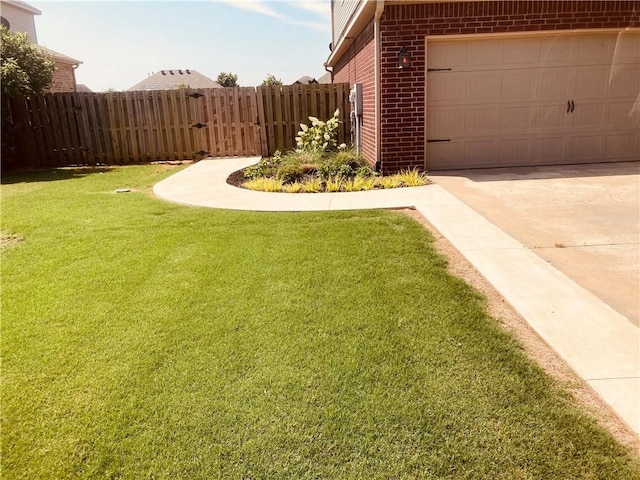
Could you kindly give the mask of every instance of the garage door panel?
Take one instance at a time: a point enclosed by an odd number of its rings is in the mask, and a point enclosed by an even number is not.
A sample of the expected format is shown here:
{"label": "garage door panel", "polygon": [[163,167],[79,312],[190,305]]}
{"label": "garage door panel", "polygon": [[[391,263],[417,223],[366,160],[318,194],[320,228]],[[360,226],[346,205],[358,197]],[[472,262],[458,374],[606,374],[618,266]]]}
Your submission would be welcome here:
{"label": "garage door panel", "polygon": [[502,48],[502,63],[509,68],[533,67],[538,65],[541,57],[542,39],[537,39],[535,42],[530,39],[518,39],[516,38],[512,40],[511,48]]}
{"label": "garage door panel", "polygon": [[539,101],[544,101],[553,100],[562,101],[569,98],[570,72],[564,69],[544,69],[539,72],[539,84],[540,84],[538,96],[533,98]]}
{"label": "garage door panel", "polygon": [[531,141],[528,137],[523,138],[507,139],[499,143],[499,160],[500,164],[505,166],[517,164],[526,164],[530,157]]}
{"label": "garage door panel", "polygon": [[487,40],[481,44],[475,43],[468,43],[467,58],[467,66],[481,66],[486,69],[494,69],[490,67],[498,67],[502,65],[503,61],[503,55],[504,43],[498,39],[493,40]]}
{"label": "garage door panel", "polygon": [[609,88],[609,95],[613,97],[627,97],[639,94],[638,93],[640,82],[640,65],[632,65],[623,64],[619,65],[615,65],[611,68],[607,80]]}
{"label": "garage door panel", "polygon": [[593,127],[597,130],[604,122],[604,103],[601,101],[586,102],[588,101],[576,101],[573,113],[567,118],[569,119],[568,126],[577,128],[588,127]]}
{"label": "garage door panel", "polygon": [[616,40],[614,56],[614,64],[625,63],[637,64],[640,60],[640,35],[630,32],[622,32],[617,36]]}
{"label": "garage door panel", "polygon": [[[452,140],[446,143],[427,143],[427,168],[464,168],[515,165],[552,164],[640,159],[640,31],[629,33],[548,34],[516,38],[502,37],[427,43],[428,67],[453,69],[427,75],[427,139]],[[430,62],[434,57],[440,62],[435,65]]]}
{"label": "garage door panel", "polygon": [[501,110],[501,131],[511,133],[525,133],[530,129],[532,112],[531,108],[527,106],[516,106],[512,107],[506,107]]}
{"label": "garage door panel", "polygon": [[556,65],[563,66],[573,61],[573,54],[572,43],[570,39],[565,37],[555,37],[546,37],[541,40],[541,53],[538,64],[540,66],[545,66]]}
{"label": "garage door panel", "polygon": [[465,128],[465,109],[461,108],[456,110],[433,107],[433,116],[434,120],[428,123],[428,137],[434,139],[455,137],[456,138],[461,138],[466,135]]}
{"label": "garage door panel", "polygon": [[463,67],[467,65],[467,44],[463,42],[450,42],[440,44],[437,49],[429,50],[427,60],[429,68],[452,68]]}
{"label": "garage door panel", "polygon": [[637,102],[612,102],[605,105],[604,110],[604,124],[609,128],[617,128],[640,127],[640,104]]}
{"label": "garage door panel", "polygon": [[496,73],[476,73],[469,76],[466,85],[466,90],[467,94],[466,99],[471,102],[491,102],[496,100],[496,92],[502,92],[503,88],[503,75]]}
{"label": "garage door panel", "polygon": [[474,108],[476,109],[467,110],[465,117],[465,136],[483,136],[499,130],[501,126],[500,113],[496,108]]}
{"label": "garage door panel", "polygon": [[486,164],[495,163],[498,156],[498,142],[495,140],[469,140],[464,143],[464,159],[471,158],[478,159],[478,161]]}
{"label": "garage door panel", "polygon": [[451,142],[447,143],[435,143],[430,145],[429,154],[429,160],[427,168],[431,170],[444,169],[448,168],[453,162],[460,165],[465,165],[464,143],[460,142]]}
{"label": "garage door panel", "polygon": [[431,105],[446,104],[465,103],[466,95],[466,86],[467,80],[461,75],[432,75],[428,82],[427,93],[427,100]]}
{"label": "garage door panel", "polygon": [[565,127],[567,120],[567,114],[566,112],[568,107],[565,105],[552,104],[550,105],[542,105],[535,107],[534,122],[534,130],[538,131],[563,129]]}
{"label": "garage door panel", "polygon": [[566,153],[567,159],[571,161],[573,160],[594,161],[602,157],[602,135],[598,134],[594,134],[592,135],[576,135],[571,137],[567,143],[568,148]]}
{"label": "garage door panel", "polygon": [[537,98],[538,80],[536,75],[532,75],[530,71],[527,70],[523,72],[521,71],[515,70],[504,76],[504,79],[502,91],[502,99],[507,102],[521,101],[524,99],[533,98]]}
{"label": "garage door panel", "polygon": [[604,154],[609,158],[623,160],[630,160],[637,159],[640,154],[640,136],[639,134],[632,132],[616,134],[606,135],[604,143]]}
{"label": "garage door panel", "polygon": [[594,35],[585,36],[580,38],[576,37],[572,37],[574,46],[577,50],[576,58],[580,62],[599,63],[597,64],[609,63],[613,57],[613,53],[615,48],[617,36],[604,34]]}
{"label": "garage door panel", "polygon": [[608,85],[610,70],[610,66],[594,66],[592,67],[579,68],[575,70],[575,78],[571,95],[574,99],[598,97],[602,98],[606,96],[609,90]]}
{"label": "garage door panel", "polygon": [[561,163],[565,157],[564,152],[565,140],[565,136],[555,136],[557,137],[534,138],[533,159],[535,164],[550,164]]}

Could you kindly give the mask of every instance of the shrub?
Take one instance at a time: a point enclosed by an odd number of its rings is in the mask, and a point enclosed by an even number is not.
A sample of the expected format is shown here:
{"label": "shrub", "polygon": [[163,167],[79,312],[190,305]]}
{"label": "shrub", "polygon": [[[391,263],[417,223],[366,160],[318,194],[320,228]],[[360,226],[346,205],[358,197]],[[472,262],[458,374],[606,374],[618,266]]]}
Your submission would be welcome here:
{"label": "shrub", "polygon": [[354,177],[359,170],[363,167],[365,167],[365,163],[362,157],[353,150],[343,150],[330,157],[324,159],[318,166],[317,170],[320,177],[326,181],[335,177],[345,179]]}
{"label": "shrub", "polygon": [[[296,138],[298,149],[304,151],[325,152],[337,149],[337,140],[336,140],[339,123],[338,117],[339,115],[339,109],[335,111],[332,118],[326,121],[322,121],[315,117],[308,117],[311,122],[311,127],[304,124],[300,124],[301,129]],[[346,147],[341,145],[342,149]]]}
{"label": "shrub", "polygon": [[322,152],[317,151],[300,150],[291,152],[283,157],[283,163],[294,163],[300,165],[304,164],[315,165],[319,164],[322,160],[323,156]]}
{"label": "shrub", "polygon": [[262,158],[257,164],[245,168],[243,172],[245,178],[256,179],[263,177],[275,175],[278,168],[284,163],[285,157],[283,157],[280,151],[276,151],[272,157],[268,157]]}
{"label": "shrub", "polygon": [[292,163],[286,163],[278,168],[276,174],[276,178],[280,180],[284,183],[291,183],[300,180],[304,175],[302,170],[298,164]]}

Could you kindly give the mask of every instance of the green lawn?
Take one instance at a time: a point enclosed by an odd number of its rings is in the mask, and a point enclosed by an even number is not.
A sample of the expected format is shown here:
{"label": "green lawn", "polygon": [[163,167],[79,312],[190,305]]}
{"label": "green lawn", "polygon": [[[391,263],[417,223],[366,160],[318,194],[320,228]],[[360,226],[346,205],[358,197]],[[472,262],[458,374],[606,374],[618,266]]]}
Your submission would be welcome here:
{"label": "green lawn", "polygon": [[[575,407],[567,395],[524,356],[516,341],[485,313],[483,298],[463,282],[446,274],[446,261],[435,252],[430,234],[416,222],[396,212],[372,211],[325,213],[249,213],[184,207],[152,198],[149,187],[168,174],[163,166],[134,166],[104,171],[62,170],[2,178],[2,233],[23,240],[2,249],[2,479],[57,479],[82,478],[162,479],[640,479],[639,462]],[[130,193],[113,193],[124,186],[135,190]]]}

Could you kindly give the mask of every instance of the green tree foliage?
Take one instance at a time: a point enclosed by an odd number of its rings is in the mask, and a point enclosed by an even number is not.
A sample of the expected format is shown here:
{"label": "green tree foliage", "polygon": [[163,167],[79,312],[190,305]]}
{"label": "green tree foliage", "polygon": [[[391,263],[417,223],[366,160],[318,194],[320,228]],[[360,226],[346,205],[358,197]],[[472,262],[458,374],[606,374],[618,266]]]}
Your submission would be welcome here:
{"label": "green tree foliage", "polygon": [[30,96],[41,93],[51,85],[53,74],[56,68],[53,59],[42,51],[35,45],[31,43],[25,33],[10,31],[4,26],[0,26],[0,51],[1,55],[0,66],[1,90],[3,94]]}
{"label": "green tree foliage", "polygon": [[265,79],[263,80],[262,85],[265,86],[278,85],[282,85],[283,83],[281,79],[277,78],[272,74],[268,73]]}
{"label": "green tree foliage", "polygon": [[217,83],[223,87],[237,87],[238,85],[237,81],[238,75],[231,73],[221,72],[216,79]]}

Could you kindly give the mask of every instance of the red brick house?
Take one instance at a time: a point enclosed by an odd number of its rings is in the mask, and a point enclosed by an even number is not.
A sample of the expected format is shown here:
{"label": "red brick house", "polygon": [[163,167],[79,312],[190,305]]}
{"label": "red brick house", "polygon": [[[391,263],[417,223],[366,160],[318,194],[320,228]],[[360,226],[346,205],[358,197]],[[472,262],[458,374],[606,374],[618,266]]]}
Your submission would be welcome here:
{"label": "red brick house", "polygon": [[362,84],[362,101],[359,119],[361,151],[367,160],[385,172],[410,167],[432,170],[527,165],[564,164],[640,160],[640,2],[579,0],[467,1],[332,0],[332,50],[325,66],[333,71],[333,81]]}

